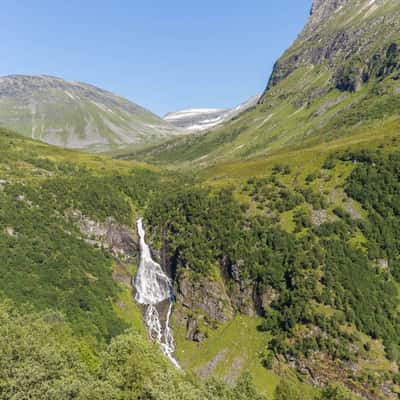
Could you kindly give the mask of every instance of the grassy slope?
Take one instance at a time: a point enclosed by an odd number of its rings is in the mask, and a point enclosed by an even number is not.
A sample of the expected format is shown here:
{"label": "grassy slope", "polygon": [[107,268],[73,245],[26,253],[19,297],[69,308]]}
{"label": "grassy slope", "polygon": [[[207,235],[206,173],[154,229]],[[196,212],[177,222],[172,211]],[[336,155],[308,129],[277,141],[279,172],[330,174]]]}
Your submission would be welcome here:
{"label": "grassy slope", "polygon": [[2,97],[0,113],[0,126],[14,130],[27,137],[67,146],[83,148],[90,151],[104,151],[115,148],[124,143],[135,143],[139,146],[160,143],[167,137],[172,137],[180,132],[152,113],[124,99],[89,85],[71,83],[55,78],[31,77],[10,77],[11,81],[2,85],[7,85],[2,92]]}
{"label": "grassy slope", "polygon": [[221,162],[200,171],[200,175],[209,183],[233,183],[242,181],[254,176],[262,176],[271,172],[274,166],[278,164],[288,164],[295,173],[303,178],[322,165],[324,161],[330,153],[350,149],[357,149],[362,148],[373,149],[383,145],[388,151],[398,148],[400,141],[400,119],[394,117],[385,121],[378,121],[366,127],[360,127],[356,129],[353,135],[333,140],[328,143],[318,143],[306,148],[295,149],[287,148],[265,157],[255,157],[249,160],[244,160],[228,162]]}
{"label": "grassy slope", "polygon": [[[241,315],[235,317],[232,321],[221,326],[209,336],[206,340],[199,344],[185,340],[185,333],[181,326],[175,324],[174,329],[177,346],[177,357],[185,369],[198,374],[208,368],[210,373],[229,381],[233,380],[246,370],[250,371],[253,376],[256,387],[270,399],[281,378],[275,373],[264,368],[260,361],[260,355],[264,349],[269,335],[258,331],[257,326],[261,323],[261,318],[252,318]],[[310,399],[317,391],[309,386],[301,384],[292,373],[287,370],[289,378],[301,386],[304,393],[304,399]]]}

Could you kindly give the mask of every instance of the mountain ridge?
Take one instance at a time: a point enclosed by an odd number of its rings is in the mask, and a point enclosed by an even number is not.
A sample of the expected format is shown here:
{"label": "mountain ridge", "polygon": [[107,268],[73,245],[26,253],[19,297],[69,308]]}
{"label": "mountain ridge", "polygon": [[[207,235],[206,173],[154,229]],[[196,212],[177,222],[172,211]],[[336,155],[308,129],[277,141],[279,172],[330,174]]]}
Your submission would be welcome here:
{"label": "mountain ridge", "polygon": [[108,91],[86,83],[74,81],[70,82],[60,78],[47,75],[11,75],[0,78],[0,125],[10,129],[14,129],[26,136],[70,148],[101,149],[134,143],[138,146],[180,134],[180,130],[167,123],[154,114],[142,107]]}

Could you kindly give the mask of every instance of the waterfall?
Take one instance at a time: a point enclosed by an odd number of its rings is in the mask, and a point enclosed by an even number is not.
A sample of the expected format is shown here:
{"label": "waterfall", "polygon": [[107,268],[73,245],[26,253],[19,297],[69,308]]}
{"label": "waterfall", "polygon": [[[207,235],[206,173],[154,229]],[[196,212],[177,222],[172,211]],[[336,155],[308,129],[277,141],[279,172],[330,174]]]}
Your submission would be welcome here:
{"label": "waterfall", "polygon": [[[140,262],[138,270],[133,283],[136,289],[136,301],[141,304],[146,306],[144,318],[150,338],[158,342],[163,352],[177,368],[180,368],[179,364],[173,355],[175,351],[174,337],[170,325],[170,317],[172,312],[173,300],[173,290],[171,281],[162,269],[160,265],[153,260],[151,254],[150,249],[145,240],[145,231],[143,227],[143,219],[137,220],[137,228],[140,240]],[[157,305],[169,299],[169,305],[164,324],[162,323]]]}

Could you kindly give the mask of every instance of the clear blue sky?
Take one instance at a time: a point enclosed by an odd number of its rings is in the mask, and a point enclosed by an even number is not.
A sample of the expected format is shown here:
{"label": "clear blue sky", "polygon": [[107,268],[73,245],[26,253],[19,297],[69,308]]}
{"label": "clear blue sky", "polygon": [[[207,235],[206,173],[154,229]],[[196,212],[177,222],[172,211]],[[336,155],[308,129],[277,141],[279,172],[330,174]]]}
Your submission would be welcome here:
{"label": "clear blue sky", "polygon": [[19,0],[2,3],[0,30],[0,46],[1,52],[0,75],[17,74],[49,74],[72,80],[88,82],[112,91],[148,108],[160,115],[170,111],[190,107],[230,107],[263,90],[265,86],[275,60],[292,42],[300,31],[307,18],[311,5],[311,0],[204,0],[200,1],[182,0],[116,0],[112,1],[94,0]]}

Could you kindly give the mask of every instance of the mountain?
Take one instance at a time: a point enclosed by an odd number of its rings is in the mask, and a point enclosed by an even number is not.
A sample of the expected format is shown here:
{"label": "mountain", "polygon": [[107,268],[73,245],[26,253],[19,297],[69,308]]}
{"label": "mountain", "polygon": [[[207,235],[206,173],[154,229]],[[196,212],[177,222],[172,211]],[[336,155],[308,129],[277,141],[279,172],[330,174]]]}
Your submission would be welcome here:
{"label": "mountain", "polygon": [[188,109],[175,112],[169,113],[164,116],[164,120],[180,128],[182,128],[189,133],[209,130],[234,118],[244,111],[256,105],[260,95],[256,95],[232,109]]}
{"label": "mountain", "polygon": [[399,6],[393,1],[314,1],[309,22],[292,47],[278,60],[266,90],[256,106],[214,130],[185,137],[136,154],[156,162],[169,162],[167,167],[68,150],[33,140],[0,128],[0,336],[0,398],[58,399],[251,400],[395,400],[400,394],[400,124],[397,95],[398,71],[396,39]]}
{"label": "mountain", "polygon": [[180,134],[180,130],[165,122],[147,110],[127,100],[94,86],[78,82],[68,82],[59,78],[44,76],[36,76],[15,75],[0,78],[0,125],[7,128],[14,129],[25,136],[69,148],[83,148],[97,151],[128,144],[134,144],[138,146],[156,142],[169,137]]}
{"label": "mountain", "polygon": [[312,145],[365,132],[370,127],[397,117],[400,100],[400,26],[399,22],[400,4],[397,0],[349,0],[343,1],[314,1],[310,17],[305,27],[293,44],[277,61],[265,90],[256,107],[244,112],[238,117],[200,136],[179,138],[141,155],[150,160],[169,163],[192,163],[197,160],[200,165],[210,165],[217,161],[227,161],[270,155],[288,148],[308,147]]}

